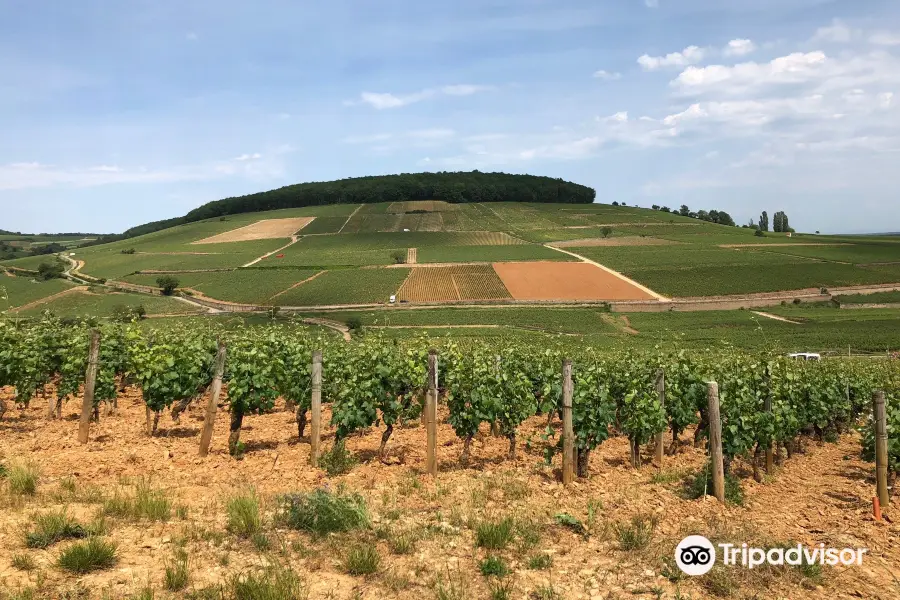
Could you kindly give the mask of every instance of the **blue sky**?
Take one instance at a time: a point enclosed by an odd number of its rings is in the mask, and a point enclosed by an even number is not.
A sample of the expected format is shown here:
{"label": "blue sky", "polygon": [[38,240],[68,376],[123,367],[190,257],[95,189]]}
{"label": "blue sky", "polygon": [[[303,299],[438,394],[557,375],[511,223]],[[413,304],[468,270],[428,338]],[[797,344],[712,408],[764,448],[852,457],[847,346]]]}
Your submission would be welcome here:
{"label": "blue sky", "polygon": [[425,170],[504,171],[558,176],[597,188],[599,201],[725,209],[741,223],[765,211],[786,210],[797,229],[856,232],[900,230],[900,169],[900,8],[894,0],[460,0],[451,2],[332,0],[328,2],[201,0],[82,0],[78,2],[3,0],[0,9],[0,229],[28,231],[118,231],[148,221],[178,216],[207,201],[308,181]]}

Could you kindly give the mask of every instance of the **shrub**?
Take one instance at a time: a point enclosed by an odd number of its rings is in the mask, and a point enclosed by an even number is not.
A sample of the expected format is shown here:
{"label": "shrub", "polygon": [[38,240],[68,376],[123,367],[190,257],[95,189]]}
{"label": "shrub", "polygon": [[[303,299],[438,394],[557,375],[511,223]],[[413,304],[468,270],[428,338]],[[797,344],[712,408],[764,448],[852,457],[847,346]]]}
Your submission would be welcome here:
{"label": "shrub", "polygon": [[650,543],[654,534],[657,522],[655,518],[647,515],[637,515],[632,518],[630,522],[617,524],[615,528],[619,543],[621,549],[626,551],[641,550],[647,547]]}
{"label": "shrub", "polygon": [[381,559],[376,545],[369,543],[365,543],[354,546],[350,549],[344,561],[344,567],[348,574],[353,575],[370,575],[376,573],[381,563]]}
{"label": "shrub", "polygon": [[85,574],[95,571],[112,567],[117,562],[116,552],[117,548],[115,544],[93,536],[86,541],[76,543],[64,550],[58,560],[59,567],[76,574]]}
{"label": "shrub", "polygon": [[171,296],[180,284],[179,280],[171,276],[160,276],[156,281],[158,287],[162,290],[162,294],[166,296]]}
{"label": "shrub", "polygon": [[358,494],[346,494],[340,489],[336,492],[320,488],[305,494],[293,494],[282,497],[279,517],[279,521],[290,528],[320,535],[336,532],[343,532],[368,527],[369,519],[364,499]]}
{"label": "shrub", "polygon": [[319,466],[324,469],[329,476],[335,476],[345,474],[351,471],[358,463],[351,453],[346,449],[345,440],[341,440],[334,443],[332,447],[320,455],[319,462]]}
{"label": "shrub", "polygon": [[79,524],[67,516],[66,510],[38,515],[33,518],[35,529],[25,534],[25,543],[28,548],[44,549],[66,539],[81,539],[88,536],[88,532]]}
{"label": "shrub", "polygon": [[53,262],[42,262],[38,268],[38,273],[43,280],[49,280],[57,278],[61,278],[66,269],[64,265],[61,261],[57,260]]}
{"label": "shrub", "polygon": [[765,237],[765,233],[761,230],[760,229],[756,229],[755,233],[753,234],[757,237]]}
{"label": "shrub", "polygon": [[356,317],[352,317],[347,320],[347,326],[350,331],[358,331],[362,329],[362,322],[360,318]]}
{"label": "shrub", "polygon": [[9,490],[13,495],[24,496],[31,496],[35,495],[39,478],[39,472],[36,466],[30,462],[20,462],[12,465],[8,470],[6,478],[8,480]]}
{"label": "shrub", "polygon": [[231,498],[227,502],[228,529],[236,534],[249,539],[261,530],[262,523],[261,521],[259,500],[255,492],[252,490],[248,492]]}
{"label": "shrub", "polygon": [[490,521],[484,521],[478,524],[476,528],[476,546],[492,550],[499,550],[503,549],[512,541],[514,534],[514,521],[510,518],[506,518],[498,522]]}
{"label": "shrub", "polygon": [[509,573],[509,570],[502,558],[491,555],[480,562],[479,569],[482,575],[486,577],[492,576],[503,577]]}
{"label": "shrub", "polygon": [[395,264],[405,264],[407,257],[407,253],[399,250],[391,252],[391,257]]}

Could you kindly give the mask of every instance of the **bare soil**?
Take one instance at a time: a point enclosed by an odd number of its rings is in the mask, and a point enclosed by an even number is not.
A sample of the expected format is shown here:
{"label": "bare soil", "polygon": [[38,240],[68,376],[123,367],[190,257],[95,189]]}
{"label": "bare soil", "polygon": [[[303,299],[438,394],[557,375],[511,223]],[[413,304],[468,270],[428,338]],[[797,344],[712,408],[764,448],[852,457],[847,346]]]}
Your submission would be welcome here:
{"label": "bare soil", "polygon": [[514,299],[519,300],[646,300],[654,299],[651,295],[608,272],[590,263],[543,262],[517,262],[495,263],[493,267]]}
{"label": "bare soil", "polygon": [[[628,440],[613,437],[590,455],[590,476],[565,489],[559,481],[559,457],[550,468],[543,463],[545,417],[535,417],[521,427],[516,460],[507,459],[508,440],[491,436],[486,425],[473,443],[470,467],[459,466],[461,443],[439,413],[437,480],[424,475],[425,430],[416,422],[398,428],[390,439],[388,465],[376,459],[382,429],[373,429],[348,439],[348,448],[361,463],[346,475],[331,477],[309,466],[309,440],[298,440],[292,413],[281,411],[245,418],[242,438],[247,451],[243,461],[226,454],[227,412],[219,412],[209,457],[196,457],[204,400],[193,404],[175,425],[164,415],[156,438],[143,433],[144,411],[138,391],[130,390],[120,397],[118,412],[93,424],[88,445],[77,444],[77,400],[67,403],[62,420],[48,420],[39,401],[23,411],[10,411],[0,425],[3,464],[29,459],[41,470],[37,496],[4,503],[4,518],[0,524],[0,589],[15,590],[40,581],[47,598],[62,598],[78,585],[89,591],[79,598],[123,598],[150,582],[160,599],[185,597],[162,592],[165,564],[182,543],[190,555],[191,589],[224,582],[230,576],[277,562],[289,565],[306,581],[311,598],[432,599],[439,578],[454,580],[466,589],[465,598],[488,598],[491,580],[479,574],[479,564],[489,553],[501,556],[509,567],[513,598],[609,599],[622,598],[737,598],[890,599],[900,597],[897,569],[900,565],[900,526],[871,518],[874,465],[860,461],[858,435],[847,434],[834,444],[807,442],[804,453],[794,455],[765,483],[755,484],[746,463],[734,463],[745,492],[745,506],[721,505],[712,499],[685,500],[680,478],[703,465],[706,453],[692,445],[687,431],[673,456],[665,456],[662,471],[645,461],[640,471],[628,466]],[[71,516],[88,523],[101,506],[83,497],[90,488],[108,496],[144,477],[187,513],[160,524],[109,519],[109,538],[118,544],[118,563],[111,569],[79,577],[67,574],[54,564],[65,542],[45,550],[27,550],[22,539],[34,513],[65,508]],[[795,570],[750,573],[736,567],[720,568],[715,576],[675,580],[667,565],[677,543],[688,534],[700,534],[739,544],[802,543],[811,546],[866,547],[869,551],[862,567],[826,567],[820,578],[804,578]],[[322,487],[347,489],[365,496],[374,529],[319,539],[275,527],[272,518],[279,495]],[[262,551],[227,530],[226,499],[253,487],[263,500],[264,527],[272,547]],[[375,541],[383,561],[377,575],[352,577],[341,567],[347,548],[362,540]],[[475,547],[475,530],[479,523],[514,518],[520,531],[506,549],[490,551]],[[642,550],[622,550],[619,531],[639,514],[657,521],[649,544]],[[403,532],[417,539],[410,554],[392,554],[388,543]],[[11,567],[14,554],[29,554],[38,566],[28,573]],[[529,569],[529,558],[543,553],[553,557],[550,570]],[[569,514],[586,527],[584,536],[559,523],[558,515]],[[59,482],[72,477],[79,492],[68,499]],[[332,445],[334,431],[325,427],[324,447]],[[538,595],[550,585],[559,596]]]}
{"label": "bare soil", "polygon": [[271,219],[259,221],[253,224],[193,242],[193,244],[206,244],[223,243],[269,239],[289,238],[313,221],[315,217],[303,217],[299,218]]}

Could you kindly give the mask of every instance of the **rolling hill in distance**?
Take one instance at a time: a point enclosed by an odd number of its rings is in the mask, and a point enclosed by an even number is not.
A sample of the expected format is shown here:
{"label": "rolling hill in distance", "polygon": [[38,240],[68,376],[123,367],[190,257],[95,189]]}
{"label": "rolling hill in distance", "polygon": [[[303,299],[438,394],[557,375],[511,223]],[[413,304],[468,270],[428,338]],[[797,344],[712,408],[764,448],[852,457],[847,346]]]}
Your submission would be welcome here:
{"label": "rolling hill in distance", "polygon": [[[795,302],[808,305],[872,293],[889,295],[870,299],[884,303],[900,284],[900,239],[890,236],[835,236],[763,231],[720,223],[734,223],[726,213],[629,207],[599,198],[592,188],[548,177],[473,172],[408,174],[303,184],[208,203],[183,216],[138,226],[118,235],[78,241],[58,250],[59,258],[38,255],[3,259],[6,312],[21,317],[37,317],[48,310],[55,314],[108,316],[123,305],[140,304],[152,315],[278,311],[317,314],[327,310],[333,320],[382,327],[387,308],[392,329],[470,325],[499,325],[516,309],[530,326],[558,318],[559,310],[591,311],[589,331],[623,334],[642,330],[633,323],[676,311],[726,312],[733,321],[736,309],[771,307],[772,311],[795,311],[787,315],[768,315],[770,327],[797,326]],[[67,278],[35,283],[38,269],[49,260],[63,262]],[[737,310],[741,327],[758,327],[757,314]],[[624,321],[596,315],[609,310],[630,315]],[[848,315],[846,311],[831,311],[814,317]],[[855,312],[856,318],[893,316]],[[161,295],[165,286],[174,290],[173,296]]]}

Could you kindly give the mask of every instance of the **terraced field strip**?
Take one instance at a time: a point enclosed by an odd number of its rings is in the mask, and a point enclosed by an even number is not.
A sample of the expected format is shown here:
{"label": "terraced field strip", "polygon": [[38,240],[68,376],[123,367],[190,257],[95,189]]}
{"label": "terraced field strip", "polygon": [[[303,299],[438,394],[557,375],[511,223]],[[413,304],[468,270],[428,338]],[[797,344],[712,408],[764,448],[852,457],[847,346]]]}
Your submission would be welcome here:
{"label": "terraced field strip", "polygon": [[246,264],[242,265],[242,268],[246,268],[251,267],[264,260],[283,251],[284,250],[295,244],[300,240],[299,236],[292,235],[289,243],[277,249],[267,253],[260,257],[251,261]]}
{"label": "terraced field strip", "polygon": [[193,242],[194,245],[205,244],[226,243],[270,239],[287,238],[291,237],[313,221],[315,217],[300,217],[298,218],[272,219],[264,220],[236,229]]}
{"label": "terraced field strip", "polygon": [[313,280],[327,272],[327,270],[323,270],[305,279],[294,284],[288,288],[272,296],[269,300],[273,300],[287,293],[304,284]]}
{"label": "terraced field strip", "polygon": [[347,224],[348,223],[349,223],[354,216],[362,209],[364,205],[360,204],[348,217],[337,233],[342,233]]}
{"label": "terraced field strip", "polygon": [[418,200],[416,201],[409,201],[393,202],[387,207],[387,212],[392,214],[412,212],[413,211],[439,212],[456,210],[457,206],[447,202],[438,200]]}
{"label": "terraced field strip", "polygon": [[407,264],[417,264],[417,248],[409,248],[407,252],[407,261],[406,259]]}
{"label": "terraced field strip", "polygon": [[635,236],[624,236],[622,237],[598,238],[592,238],[553,242],[547,245],[558,248],[577,247],[604,247],[608,246],[612,247],[623,246],[647,246],[676,245],[680,243],[673,241],[659,238]]}
{"label": "terraced field strip", "polygon": [[17,313],[29,310],[48,303],[70,294],[87,292],[90,289],[86,286],[76,286],[63,291],[34,301],[27,304],[10,309],[10,313]]}
{"label": "terraced field strip", "polygon": [[491,265],[462,265],[458,266],[414,268],[398,292],[398,296],[401,301],[420,302],[453,302],[467,300],[507,299],[512,297]]}

